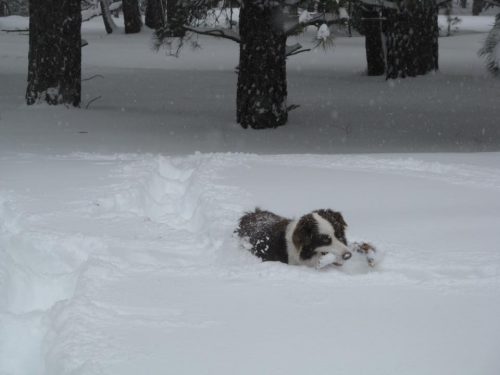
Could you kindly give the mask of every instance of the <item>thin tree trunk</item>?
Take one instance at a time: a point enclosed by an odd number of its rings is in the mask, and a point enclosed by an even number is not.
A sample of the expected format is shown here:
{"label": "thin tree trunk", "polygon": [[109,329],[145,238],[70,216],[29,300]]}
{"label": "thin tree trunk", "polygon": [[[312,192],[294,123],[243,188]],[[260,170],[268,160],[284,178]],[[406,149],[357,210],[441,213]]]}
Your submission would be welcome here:
{"label": "thin tree trunk", "polygon": [[1,1],[0,2],[0,17],[8,16],[10,15],[10,11],[7,2]]}
{"label": "thin tree trunk", "polygon": [[240,12],[240,55],[237,94],[237,121],[244,128],[250,127],[255,129],[274,128],[287,123],[287,106],[286,102],[287,94],[286,67],[286,37],[283,30],[283,16],[281,6],[277,6],[266,0],[243,0]]}
{"label": "thin tree trunk", "polygon": [[109,0],[100,0],[101,13],[106,32],[109,34],[113,33],[113,32],[116,28],[116,24],[115,24],[110,12],[109,5]]}
{"label": "thin tree trunk", "polygon": [[81,10],[80,0],[29,0],[30,13],[29,28],[28,84],[26,94],[26,100],[28,105],[34,104],[41,101],[45,101],[50,104],[70,104],[74,106],[79,106],[81,99]]}
{"label": "thin tree trunk", "polygon": [[122,4],[123,14],[124,14],[125,32],[126,34],[137,33],[141,31],[142,23],[141,15],[138,0],[123,0]]}

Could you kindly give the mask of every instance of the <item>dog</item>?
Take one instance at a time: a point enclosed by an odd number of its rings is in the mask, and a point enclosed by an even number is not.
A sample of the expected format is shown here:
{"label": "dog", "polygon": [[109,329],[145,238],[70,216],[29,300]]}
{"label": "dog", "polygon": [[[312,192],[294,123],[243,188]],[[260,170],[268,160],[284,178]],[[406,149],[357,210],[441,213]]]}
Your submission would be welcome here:
{"label": "dog", "polygon": [[347,225],[341,213],[328,209],[317,210],[303,216],[296,220],[285,218],[274,213],[256,208],[255,211],[246,213],[240,218],[238,227],[235,232],[240,238],[244,247],[249,249],[253,254],[265,261],[277,261],[293,265],[304,265],[319,268],[323,266],[325,257],[333,258],[329,263],[340,266],[353,255],[348,247],[345,232]]}

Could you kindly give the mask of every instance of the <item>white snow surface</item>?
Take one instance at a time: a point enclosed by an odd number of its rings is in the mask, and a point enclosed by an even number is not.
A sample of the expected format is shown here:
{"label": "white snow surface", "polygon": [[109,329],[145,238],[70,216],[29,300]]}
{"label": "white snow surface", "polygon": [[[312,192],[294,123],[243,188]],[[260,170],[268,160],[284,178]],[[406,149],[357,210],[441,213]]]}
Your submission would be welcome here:
{"label": "white snow surface", "polygon": [[[441,72],[429,76],[397,81],[364,77],[363,38],[337,38],[334,52],[297,55],[288,62],[290,102],[303,105],[290,114],[290,124],[272,131],[244,131],[234,124],[236,44],[203,37],[201,50],[185,50],[177,60],[150,52],[150,33],[106,35],[98,18],[84,24],[84,76],[103,75],[84,83],[84,104],[98,95],[103,96],[85,109],[24,105],[27,47],[27,36],[0,32],[0,375],[265,374],[413,374],[496,375],[500,373],[500,237],[499,82],[488,77],[476,52],[492,18],[483,17],[482,29],[462,32],[440,40]],[[347,239],[373,243],[385,256],[370,268],[365,257],[357,253],[341,267],[307,268],[271,262],[263,263],[240,247],[233,233],[239,216],[257,206],[293,219],[318,207],[341,210],[348,224]],[[21,25],[26,21],[9,18],[9,25]]]}

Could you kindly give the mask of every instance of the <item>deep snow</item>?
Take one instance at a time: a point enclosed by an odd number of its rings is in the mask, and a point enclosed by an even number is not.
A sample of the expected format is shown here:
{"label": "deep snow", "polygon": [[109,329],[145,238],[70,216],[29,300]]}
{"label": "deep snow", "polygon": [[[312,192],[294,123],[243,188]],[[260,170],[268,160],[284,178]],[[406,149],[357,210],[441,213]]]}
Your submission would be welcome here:
{"label": "deep snow", "polygon": [[[234,103],[236,48],[231,42],[203,39],[202,50],[186,50],[177,61],[149,51],[149,34],[106,36],[97,19],[85,24],[84,75],[104,75],[85,83],[86,100],[103,95],[86,110],[38,106],[27,108],[23,103],[27,47],[26,36],[0,33],[0,374],[298,374],[499,374],[500,258],[498,229],[500,225],[500,153],[441,153],[445,151],[499,151],[499,82],[489,79],[476,52],[491,18],[475,18],[470,29],[441,40],[441,72],[427,77],[390,82],[363,76],[363,39],[337,37],[335,51],[297,56],[289,61],[290,101],[301,104],[285,128],[264,132],[243,131],[234,124]],[[348,239],[371,241],[385,253],[381,263],[372,269],[357,255],[342,268],[309,269],[259,261],[239,247],[233,233],[239,215],[257,205],[292,218],[314,209],[328,207],[342,211],[349,225]],[[22,19],[8,21],[20,25]]]}

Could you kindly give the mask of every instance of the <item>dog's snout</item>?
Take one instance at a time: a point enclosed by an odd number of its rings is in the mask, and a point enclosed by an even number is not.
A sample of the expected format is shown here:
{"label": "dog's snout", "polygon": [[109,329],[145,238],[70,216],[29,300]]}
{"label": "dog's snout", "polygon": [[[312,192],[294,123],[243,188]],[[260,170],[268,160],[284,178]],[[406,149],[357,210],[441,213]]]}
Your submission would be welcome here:
{"label": "dog's snout", "polygon": [[347,260],[351,258],[352,255],[351,252],[345,252],[344,254],[343,252],[342,258],[343,260]]}

